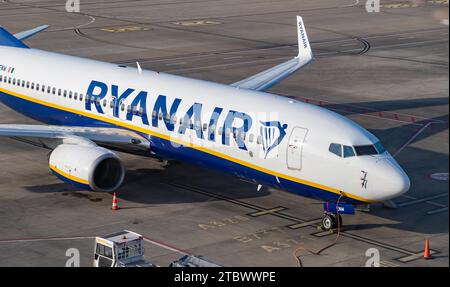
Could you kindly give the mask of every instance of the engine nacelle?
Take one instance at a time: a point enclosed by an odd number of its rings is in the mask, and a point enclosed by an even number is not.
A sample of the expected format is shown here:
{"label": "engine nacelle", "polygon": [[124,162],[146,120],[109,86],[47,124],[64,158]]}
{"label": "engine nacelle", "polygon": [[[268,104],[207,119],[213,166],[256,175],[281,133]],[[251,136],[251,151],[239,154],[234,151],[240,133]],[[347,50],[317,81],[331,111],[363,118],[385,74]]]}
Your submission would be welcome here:
{"label": "engine nacelle", "polygon": [[53,173],[62,180],[80,188],[88,190],[108,192],[113,191],[119,187],[123,181],[125,173],[122,163],[116,155],[107,149],[97,146],[89,146],[66,144],[62,144],[55,148],[50,155],[49,166]]}

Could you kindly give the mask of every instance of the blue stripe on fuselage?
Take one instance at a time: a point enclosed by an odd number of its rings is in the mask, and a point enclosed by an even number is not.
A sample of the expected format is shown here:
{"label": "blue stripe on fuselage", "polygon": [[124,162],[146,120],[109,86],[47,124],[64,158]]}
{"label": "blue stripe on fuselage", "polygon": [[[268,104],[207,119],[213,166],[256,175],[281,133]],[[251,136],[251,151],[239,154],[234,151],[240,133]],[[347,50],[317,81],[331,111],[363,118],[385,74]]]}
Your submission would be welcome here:
{"label": "blue stripe on fuselage", "polygon": [[[151,139],[151,149],[158,155],[163,157],[172,158],[207,167],[253,179],[262,184],[284,189],[288,192],[303,196],[322,200],[335,202],[339,197],[339,195],[322,189],[281,178],[279,178],[280,184],[275,176],[259,171],[225,159],[191,148],[174,144],[167,140],[152,136]],[[98,127],[123,128],[112,124],[80,115],[50,107],[42,105],[13,96],[6,93],[0,92],[0,101],[14,110],[23,114],[28,117],[47,124],[56,125]],[[357,200],[349,198],[341,199],[342,202],[358,204],[363,203]]]}

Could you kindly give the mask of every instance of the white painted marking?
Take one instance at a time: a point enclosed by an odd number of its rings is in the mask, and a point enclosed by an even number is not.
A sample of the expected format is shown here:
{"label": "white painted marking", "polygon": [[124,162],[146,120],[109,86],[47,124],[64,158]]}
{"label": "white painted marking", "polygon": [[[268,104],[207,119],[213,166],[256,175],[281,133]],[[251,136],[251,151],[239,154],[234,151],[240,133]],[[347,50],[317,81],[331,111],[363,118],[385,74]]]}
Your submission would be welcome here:
{"label": "white painted marking", "polygon": [[409,139],[401,148],[394,153],[393,157],[395,157],[404,149],[416,138],[432,123],[429,122],[425,125]]}
{"label": "white painted marking", "polygon": [[161,242],[156,241],[147,237],[143,236],[143,240],[150,243],[158,246],[170,251],[178,253],[185,255],[189,255],[189,254],[181,250],[163,243]]}
{"label": "white painted marking", "polygon": [[447,205],[446,207],[437,209],[431,210],[427,212],[427,215],[433,215],[439,213],[445,212],[448,211],[448,210],[449,209]]}
{"label": "white painted marking", "polygon": [[225,60],[236,59],[244,57],[242,56],[234,56],[232,57],[227,57],[223,59]]}
{"label": "white painted marking", "polygon": [[52,241],[71,240],[90,239],[96,238],[92,236],[79,236],[77,237],[59,237],[39,238],[32,238],[12,239],[0,240],[0,243],[8,243],[27,242],[31,242],[48,241]]}
{"label": "white painted marking", "polygon": [[167,66],[171,66],[180,65],[184,65],[188,63],[186,62],[179,62],[177,63],[169,63],[165,65]]}

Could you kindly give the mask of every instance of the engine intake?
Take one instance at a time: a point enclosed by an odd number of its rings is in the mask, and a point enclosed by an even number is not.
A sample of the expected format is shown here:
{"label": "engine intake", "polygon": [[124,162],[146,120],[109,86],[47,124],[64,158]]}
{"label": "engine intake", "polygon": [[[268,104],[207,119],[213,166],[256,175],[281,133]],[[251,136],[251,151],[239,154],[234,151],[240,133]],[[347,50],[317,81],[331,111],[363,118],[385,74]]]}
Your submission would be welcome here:
{"label": "engine intake", "polygon": [[50,168],[55,175],[62,180],[78,187],[89,190],[108,192],[116,190],[122,184],[125,173],[123,166],[119,158],[112,152],[107,149],[97,146],[87,146],[67,144],[62,144],[53,150],[50,156],[49,163]]}

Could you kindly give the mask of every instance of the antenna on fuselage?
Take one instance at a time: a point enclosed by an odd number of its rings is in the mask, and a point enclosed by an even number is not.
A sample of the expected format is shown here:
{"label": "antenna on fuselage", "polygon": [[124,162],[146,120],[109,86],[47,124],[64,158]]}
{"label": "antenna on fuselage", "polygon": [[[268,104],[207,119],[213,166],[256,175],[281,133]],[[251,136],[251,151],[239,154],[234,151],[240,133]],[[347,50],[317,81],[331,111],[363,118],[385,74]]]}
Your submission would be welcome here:
{"label": "antenna on fuselage", "polygon": [[136,63],[139,74],[142,74],[142,69],[138,61]]}

